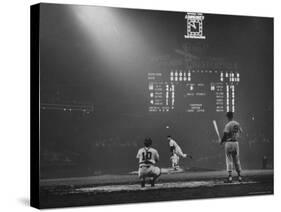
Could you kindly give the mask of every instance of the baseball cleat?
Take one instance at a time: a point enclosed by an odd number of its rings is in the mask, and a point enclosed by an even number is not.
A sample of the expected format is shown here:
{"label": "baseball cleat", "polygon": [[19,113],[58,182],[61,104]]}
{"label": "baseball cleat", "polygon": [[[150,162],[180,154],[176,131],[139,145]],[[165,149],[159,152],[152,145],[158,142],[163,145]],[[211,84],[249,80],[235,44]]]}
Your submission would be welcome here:
{"label": "baseball cleat", "polygon": [[232,183],[232,176],[230,176],[223,182],[228,183]]}
{"label": "baseball cleat", "polygon": [[238,181],[241,182],[242,182],[242,176],[238,176]]}
{"label": "baseball cleat", "polygon": [[182,155],[184,159],[185,158],[187,157],[187,154],[184,154]]}
{"label": "baseball cleat", "polygon": [[155,180],[153,179],[149,182],[151,183],[151,187],[154,187],[155,185]]}
{"label": "baseball cleat", "polygon": [[174,167],[173,170],[176,171],[178,170],[178,167]]}
{"label": "baseball cleat", "polygon": [[178,171],[176,170],[180,169],[179,165],[176,165],[173,167],[174,171]]}

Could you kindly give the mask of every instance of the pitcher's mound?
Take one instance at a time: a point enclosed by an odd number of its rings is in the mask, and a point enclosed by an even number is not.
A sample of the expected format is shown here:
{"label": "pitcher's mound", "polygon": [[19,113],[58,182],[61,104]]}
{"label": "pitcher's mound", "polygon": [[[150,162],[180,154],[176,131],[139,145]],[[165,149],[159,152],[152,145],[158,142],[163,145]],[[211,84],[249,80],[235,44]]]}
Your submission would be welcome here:
{"label": "pitcher's mound", "polygon": [[[174,169],[169,167],[167,168],[161,168],[161,174],[167,174],[180,173],[184,172],[184,169],[180,168]],[[129,174],[136,175],[138,174],[138,171],[131,171],[133,172],[129,172]]]}

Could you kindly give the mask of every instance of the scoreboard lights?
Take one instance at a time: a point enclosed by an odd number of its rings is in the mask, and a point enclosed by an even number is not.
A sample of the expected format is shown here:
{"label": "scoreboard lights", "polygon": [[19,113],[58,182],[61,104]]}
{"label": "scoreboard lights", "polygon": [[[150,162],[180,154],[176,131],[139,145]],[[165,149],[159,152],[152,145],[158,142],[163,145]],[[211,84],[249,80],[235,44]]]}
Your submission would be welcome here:
{"label": "scoreboard lights", "polygon": [[[168,74],[160,73],[148,73],[148,81],[149,98],[150,98],[148,110],[151,112],[168,112],[176,110],[176,106],[175,104],[179,98],[184,98],[188,99],[180,102],[184,102],[184,112],[203,112],[208,111],[208,106],[203,104],[200,100],[211,95],[215,96],[215,108],[216,112],[222,112],[235,111],[236,107],[235,106],[235,88],[240,81],[240,73],[232,71],[206,70],[171,70]],[[177,87],[184,87],[184,94],[177,95]],[[193,97],[197,97],[195,103],[194,101]]]}

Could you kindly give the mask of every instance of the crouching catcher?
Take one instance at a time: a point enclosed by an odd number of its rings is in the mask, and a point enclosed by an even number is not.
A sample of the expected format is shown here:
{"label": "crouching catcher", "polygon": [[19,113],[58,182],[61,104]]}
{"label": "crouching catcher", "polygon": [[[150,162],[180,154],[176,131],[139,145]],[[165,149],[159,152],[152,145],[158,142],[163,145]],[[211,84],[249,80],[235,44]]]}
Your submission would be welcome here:
{"label": "crouching catcher", "polygon": [[137,156],[136,157],[139,161],[139,166],[138,175],[141,181],[141,187],[145,187],[146,178],[149,178],[151,186],[154,187],[156,179],[161,175],[161,171],[159,167],[155,166],[155,165],[159,160],[159,155],[157,150],[151,147],[152,146],[152,142],[151,138],[146,138],[144,141],[144,147],[138,150]]}

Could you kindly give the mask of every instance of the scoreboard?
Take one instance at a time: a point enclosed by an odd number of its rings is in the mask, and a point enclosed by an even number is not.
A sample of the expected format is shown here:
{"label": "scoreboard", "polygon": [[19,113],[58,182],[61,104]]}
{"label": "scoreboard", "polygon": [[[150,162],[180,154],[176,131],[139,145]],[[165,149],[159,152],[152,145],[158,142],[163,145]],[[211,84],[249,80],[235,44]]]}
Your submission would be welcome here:
{"label": "scoreboard", "polygon": [[237,87],[240,81],[240,75],[237,71],[227,70],[202,70],[190,69],[186,70],[170,70],[166,72],[148,72],[148,91],[149,99],[148,112],[185,112],[189,113],[220,112],[226,112],[230,111],[235,112],[236,108]]}

